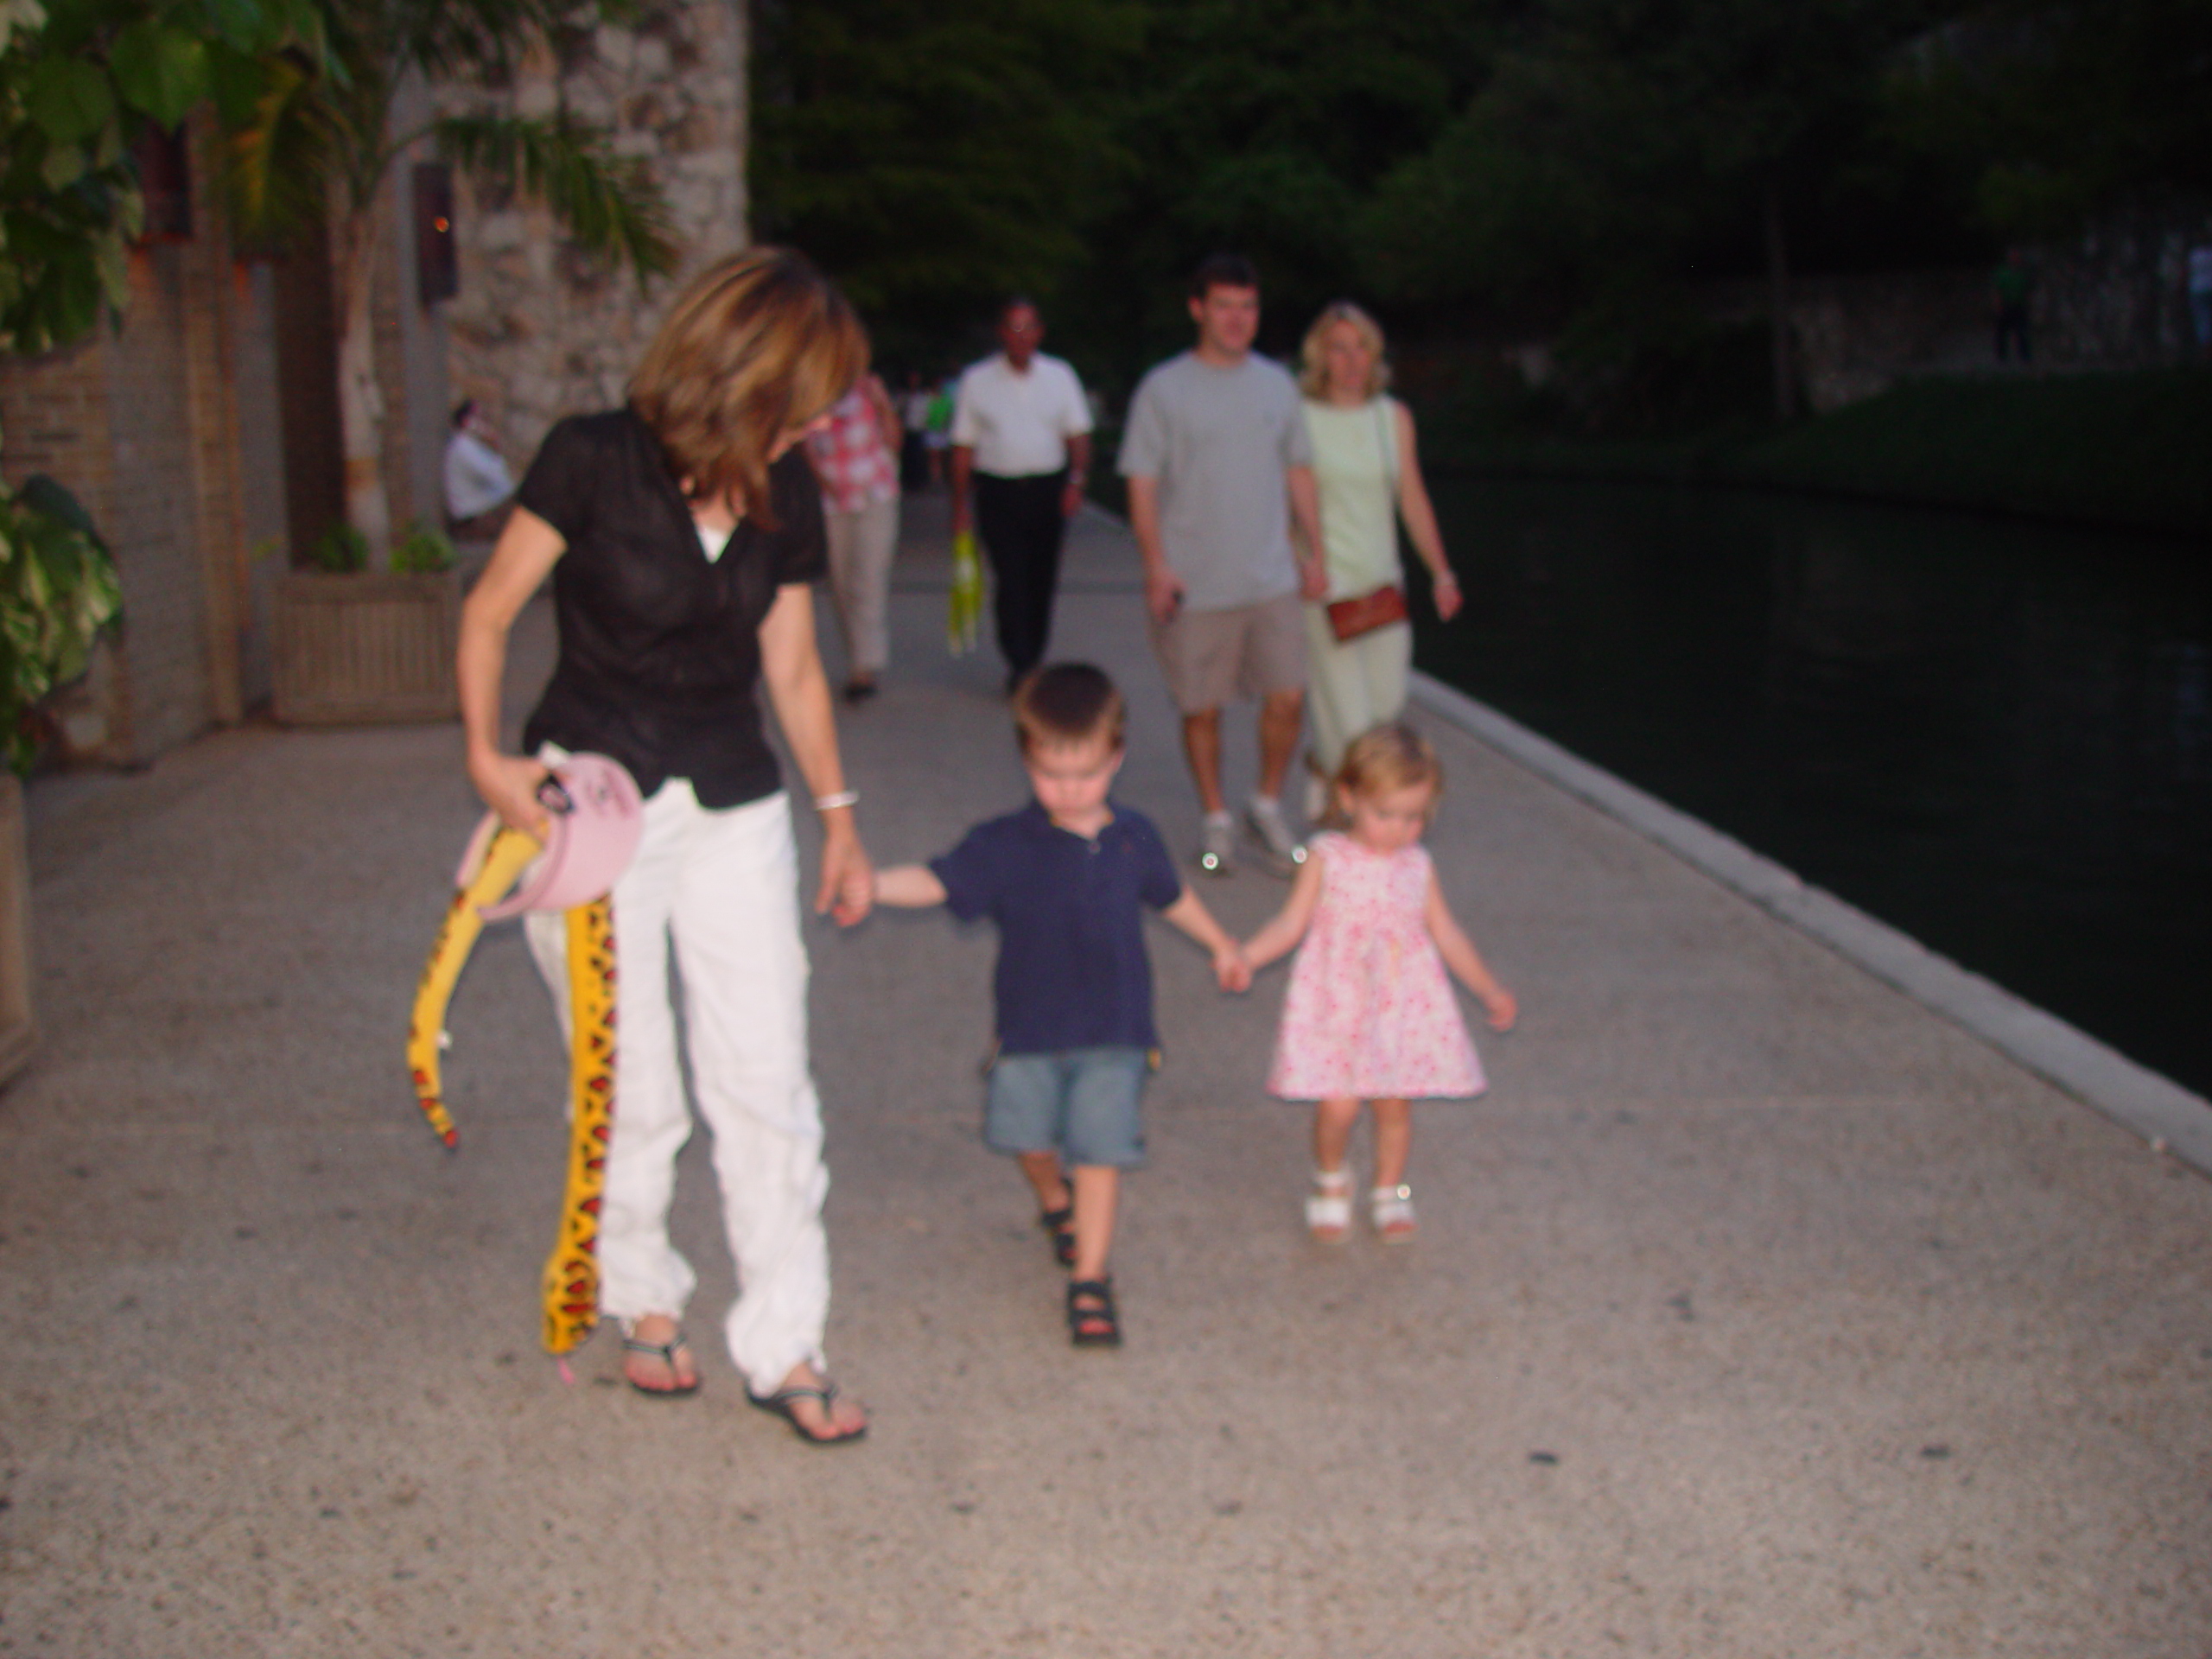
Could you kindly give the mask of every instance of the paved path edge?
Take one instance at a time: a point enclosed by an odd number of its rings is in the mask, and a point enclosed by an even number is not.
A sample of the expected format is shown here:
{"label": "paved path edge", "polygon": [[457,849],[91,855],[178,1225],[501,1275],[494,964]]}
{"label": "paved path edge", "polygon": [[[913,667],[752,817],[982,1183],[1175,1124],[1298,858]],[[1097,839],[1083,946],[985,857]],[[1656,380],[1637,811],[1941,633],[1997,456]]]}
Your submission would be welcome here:
{"label": "paved path edge", "polygon": [[2212,1175],[2212,1102],[2152,1071],[2056,1016],[1923,946],[1916,940],[1816,887],[1723,833],[1582,759],[1477,699],[1416,670],[1411,692],[1417,703],[1554,785],[1658,844],[1698,869],[1980,1039],[2101,1114],[2206,1175]]}

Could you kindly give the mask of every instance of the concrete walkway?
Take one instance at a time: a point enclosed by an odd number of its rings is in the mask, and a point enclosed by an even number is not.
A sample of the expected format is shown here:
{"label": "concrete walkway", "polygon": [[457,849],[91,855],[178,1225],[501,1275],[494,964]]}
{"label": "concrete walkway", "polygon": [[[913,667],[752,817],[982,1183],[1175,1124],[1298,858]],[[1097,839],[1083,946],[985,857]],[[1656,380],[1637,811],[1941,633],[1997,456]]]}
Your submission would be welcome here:
{"label": "concrete walkway", "polygon": [[[563,1054],[513,928],[489,934],[454,1006],[448,1077],[463,1149],[448,1157],[420,1122],[400,1063],[406,1007],[474,807],[452,728],[217,735],[137,776],[50,779],[31,791],[43,1052],[0,1101],[0,1279],[11,1339],[0,1361],[0,1656],[2139,1656],[2205,1659],[2212,1601],[2212,1189],[1921,1007],[1466,734],[1440,728],[1452,787],[1432,844],[1463,918],[1524,1003],[1522,1031],[1483,1043],[1492,1093],[1420,1112],[1414,1170],[1424,1230],[1411,1249],[1311,1247],[1300,1231],[1305,1118],[1259,1090],[1283,975],[1229,1001],[1179,935],[1154,936],[1168,1064],[1149,1102],[1154,1166],[1133,1183],[1119,1268],[1130,1343],[1118,1355],[1071,1351],[1058,1321],[1059,1283],[1016,1174],[974,1141],[991,940],[930,915],[814,932],[817,1068],[830,1120],[833,1360],[876,1414],[864,1446],[822,1453],[746,1406],[725,1356],[705,1342],[706,1391],[671,1404],[623,1389],[603,1334],[565,1387],[537,1348],[535,1298],[563,1158]],[[956,661],[942,647],[943,537],[922,524],[902,559],[889,693],[845,721],[869,847],[884,861],[922,856],[1020,797],[992,653]],[[1119,530],[1084,521],[1057,642],[1122,676],[1136,715],[1123,793],[1185,843],[1193,816]],[[729,1282],[697,1143],[679,1190],[679,1234],[704,1277],[694,1327],[711,1332]],[[1236,929],[1255,926],[1284,888],[1250,872],[1203,891]],[[542,606],[517,677],[546,663]]]}

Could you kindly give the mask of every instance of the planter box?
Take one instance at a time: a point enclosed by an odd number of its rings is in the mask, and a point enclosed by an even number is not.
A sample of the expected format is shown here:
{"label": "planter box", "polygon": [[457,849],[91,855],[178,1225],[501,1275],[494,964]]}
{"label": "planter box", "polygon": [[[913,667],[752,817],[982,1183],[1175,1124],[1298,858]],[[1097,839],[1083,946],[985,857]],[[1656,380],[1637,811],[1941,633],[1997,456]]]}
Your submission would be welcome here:
{"label": "planter box", "polygon": [[446,720],[457,717],[454,667],[461,595],[456,575],[448,572],[431,575],[327,575],[295,572],[278,578],[274,593],[274,708],[278,720],[293,724],[375,723]]}
{"label": "planter box", "polygon": [[30,898],[26,843],[24,798],[20,780],[11,772],[0,768],[0,1084],[12,1078],[29,1059],[36,1041],[30,998]]}

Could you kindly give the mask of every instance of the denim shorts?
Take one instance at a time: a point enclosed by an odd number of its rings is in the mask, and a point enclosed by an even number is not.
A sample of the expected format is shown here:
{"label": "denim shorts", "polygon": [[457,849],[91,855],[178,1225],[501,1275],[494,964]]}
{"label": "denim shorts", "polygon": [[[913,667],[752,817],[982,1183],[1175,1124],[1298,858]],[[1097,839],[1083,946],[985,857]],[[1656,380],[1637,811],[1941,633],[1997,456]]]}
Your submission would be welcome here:
{"label": "denim shorts", "polygon": [[989,1079],[983,1135],[986,1144],[1004,1153],[1058,1151],[1066,1165],[1135,1168],[1144,1163],[1144,1144],[1138,1106],[1149,1065],[1147,1052],[1135,1046],[1102,1046],[1045,1053],[1001,1054],[995,1061]]}

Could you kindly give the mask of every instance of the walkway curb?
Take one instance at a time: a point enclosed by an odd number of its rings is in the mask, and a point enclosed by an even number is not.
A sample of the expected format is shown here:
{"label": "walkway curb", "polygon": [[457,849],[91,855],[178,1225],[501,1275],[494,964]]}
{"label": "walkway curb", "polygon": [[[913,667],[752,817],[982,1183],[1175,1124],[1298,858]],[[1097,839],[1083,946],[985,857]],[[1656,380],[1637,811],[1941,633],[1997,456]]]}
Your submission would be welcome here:
{"label": "walkway curb", "polygon": [[1970,971],[1710,827],[1563,748],[1475,698],[1417,671],[1411,677],[1414,700],[1561,789],[1661,845],[1694,867],[1975,1036],[2149,1142],[2209,1176],[2212,1174],[2212,1103],[2051,1014]]}

